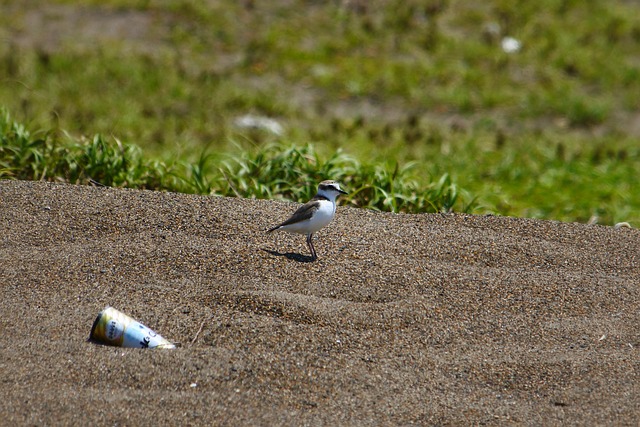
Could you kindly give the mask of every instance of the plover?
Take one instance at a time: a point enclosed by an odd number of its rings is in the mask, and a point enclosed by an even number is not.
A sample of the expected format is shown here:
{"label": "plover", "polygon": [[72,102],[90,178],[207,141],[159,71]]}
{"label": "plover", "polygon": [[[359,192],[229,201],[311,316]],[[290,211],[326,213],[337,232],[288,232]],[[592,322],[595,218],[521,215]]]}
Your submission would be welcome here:
{"label": "plover", "polygon": [[335,215],[336,207],[336,198],[341,194],[347,194],[336,181],[326,180],[319,184],[317,193],[311,200],[300,207],[285,221],[266,232],[271,232],[276,230],[280,230],[307,235],[307,243],[313,259],[317,259],[317,255],[312,242],[312,238],[313,234],[331,222]]}

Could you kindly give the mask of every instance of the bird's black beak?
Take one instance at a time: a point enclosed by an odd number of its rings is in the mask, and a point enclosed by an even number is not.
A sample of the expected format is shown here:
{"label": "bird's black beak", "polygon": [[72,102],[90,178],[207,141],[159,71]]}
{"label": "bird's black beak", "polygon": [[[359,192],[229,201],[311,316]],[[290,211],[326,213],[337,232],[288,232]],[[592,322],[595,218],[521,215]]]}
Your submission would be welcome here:
{"label": "bird's black beak", "polygon": [[347,192],[341,189],[338,189],[339,192],[346,195],[347,194],[348,194]]}

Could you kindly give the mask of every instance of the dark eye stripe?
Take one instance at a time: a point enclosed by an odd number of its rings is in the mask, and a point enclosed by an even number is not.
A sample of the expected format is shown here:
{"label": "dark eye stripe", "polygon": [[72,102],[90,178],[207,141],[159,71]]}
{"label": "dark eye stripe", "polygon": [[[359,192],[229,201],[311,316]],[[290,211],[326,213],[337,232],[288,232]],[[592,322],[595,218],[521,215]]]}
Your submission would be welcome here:
{"label": "dark eye stripe", "polygon": [[336,186],[332,185],[321,185],[320,184],[319,189],[324,190],[330,190],[338,191],[338,188]]}

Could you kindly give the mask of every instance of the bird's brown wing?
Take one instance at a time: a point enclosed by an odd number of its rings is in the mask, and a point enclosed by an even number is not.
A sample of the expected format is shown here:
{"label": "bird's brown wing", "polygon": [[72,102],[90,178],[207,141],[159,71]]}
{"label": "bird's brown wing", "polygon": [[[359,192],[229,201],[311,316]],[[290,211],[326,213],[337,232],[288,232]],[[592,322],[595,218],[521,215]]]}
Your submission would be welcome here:
{"label": "bird's brown wing", "polygon": [[319,203],[313,200],[298,208],[287,220],[268,230],[270,232],[284,226],[300,222],[306,220],[310,219],[319,207]]}

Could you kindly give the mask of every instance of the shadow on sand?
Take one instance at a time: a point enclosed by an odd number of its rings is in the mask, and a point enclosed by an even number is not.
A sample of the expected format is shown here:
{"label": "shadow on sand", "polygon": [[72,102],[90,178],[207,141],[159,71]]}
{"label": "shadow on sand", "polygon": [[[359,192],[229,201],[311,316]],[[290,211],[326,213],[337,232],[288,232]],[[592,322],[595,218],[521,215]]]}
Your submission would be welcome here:
{"label": "shadow on sand", "polygon": [[303,255],[302,254],[289,252],[285,253],[280,253],[280,252],[267,249],[262,250],[272,255],[277,256],[285,257],[290,260],[298,262],[307,263],[314,262],[316,259],[311,256]]}

